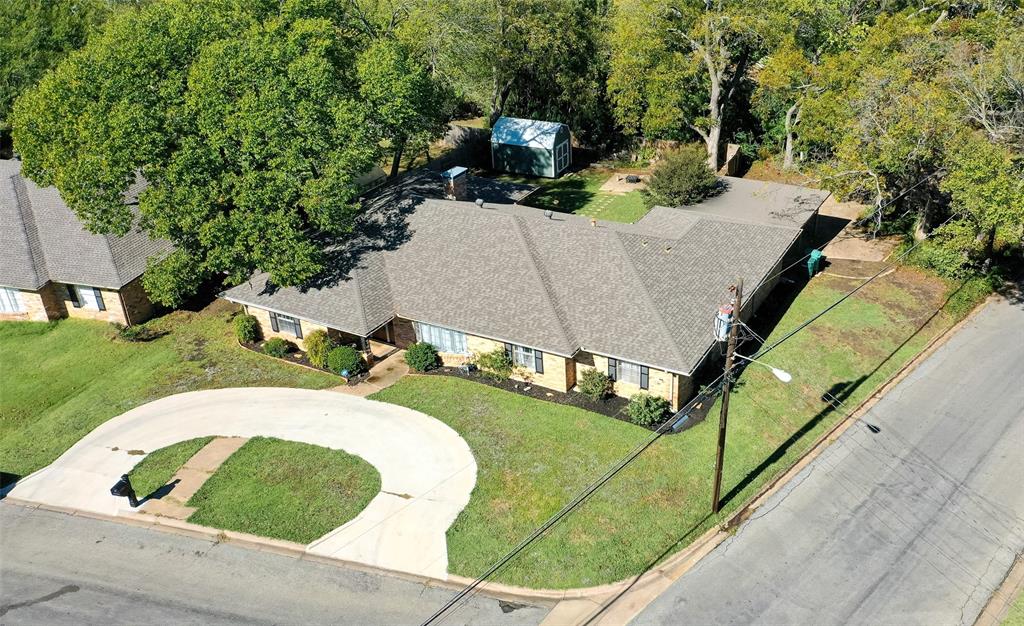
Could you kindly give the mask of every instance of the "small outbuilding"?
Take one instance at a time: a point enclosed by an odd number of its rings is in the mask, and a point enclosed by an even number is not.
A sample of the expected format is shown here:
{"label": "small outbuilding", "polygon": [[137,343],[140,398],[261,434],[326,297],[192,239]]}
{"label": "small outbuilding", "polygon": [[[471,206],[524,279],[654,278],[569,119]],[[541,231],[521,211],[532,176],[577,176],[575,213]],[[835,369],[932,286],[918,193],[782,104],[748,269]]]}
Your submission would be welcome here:
{"label": "small outbuilding", "polygon": [[492,168],[496,170],[519,174],[555,178],[568,169],[572,161],[571,150],[571,134],[568,126],[562,123],[506,117],[501,117],[494,125],[491,135]]}

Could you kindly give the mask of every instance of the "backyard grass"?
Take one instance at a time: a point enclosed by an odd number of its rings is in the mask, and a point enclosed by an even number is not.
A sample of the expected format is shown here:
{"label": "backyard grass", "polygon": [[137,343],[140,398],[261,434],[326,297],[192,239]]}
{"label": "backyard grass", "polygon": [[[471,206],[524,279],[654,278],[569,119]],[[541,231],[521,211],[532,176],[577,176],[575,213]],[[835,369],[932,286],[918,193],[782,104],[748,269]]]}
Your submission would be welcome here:
{"label": "backyard grass", "polygon": [[[943,305],[948,289],[945,283],[916,270],[903,269],[870,285],[764,358],[794,375],[793,383],[785,386],[760,367],[745,370],[732,399],[723,488],[726,504],[717,518],[710,515],[717,420],[709,419],[682,433],[663,437],[587,502],[495,576],[501,582],[534,587],[562,588],[598,585],[634,576],[688,543],[729,514],[792,463],[842,416],[819,399],[829,389],[854,406],[954,321],[953,316],[936,310]],[[408,377],[371,397],[420,410],[449,424],[467,440],[478,462],[478,481],[470,502],[448,532],[450,572],[472,577],[478,575],[651,433],[647,430],[583,410],[524,397],[460,378]],[[780,336],[831,303],[854,284],[841,279],[821,275],[805,287],[776,326],[769,340]]]}
{"label": "backyard grass", "polygon": [[613,170],[591,168],[566,174],[558,179],[539,178],[505,175],[498,177],[504,180],[535,185],[541,187],[523,201],[524,205],[566,213],[572,213],[609,221],[628,222],[635,222],[645,215],[648,211],[641,193],[637,191],[620,194],[601,192],[600,188],[614,172]]}
{"label": "backyard grass", "polygon": [[1021,592],[1011,605],[1007,614],[1002,623],[1002,626],[1024,626],[1024,592]]}
{"label": "backyard grass", "polygon": [[140,499],[144,498],[167,484],[178,470],[194,455],[215,437],[201,437],[180,442],[151,452],[131,470],[129,474],[133,487]]}
{"label": "backyard grass", "polygon": [[337,384],[337,378],[284,363],[237,347],[230,321],[237,307],[219,300],[201,312],[178,311],[149,322],[151,328],[166,335],[146,343],[126,343],[116,340],[111,325],[92,321],[66,320],[52,323],[0,322],[0,369],[4,374],[0,392],[0,472],[22,477],[50,463],[74,443],[103,422],[136,406],[175,393],[203,389],[242,386],[282,386],[323,389]]}
{"label": "backyard grass", "polygon": [[355,517],[380,490],[380,475],[374,467],[362,459],[344,452],[304,443],[257,437],[249,440],[226,461],[187,503],[197,509],[187,521],[207,526],[303,543],[311,542]]}

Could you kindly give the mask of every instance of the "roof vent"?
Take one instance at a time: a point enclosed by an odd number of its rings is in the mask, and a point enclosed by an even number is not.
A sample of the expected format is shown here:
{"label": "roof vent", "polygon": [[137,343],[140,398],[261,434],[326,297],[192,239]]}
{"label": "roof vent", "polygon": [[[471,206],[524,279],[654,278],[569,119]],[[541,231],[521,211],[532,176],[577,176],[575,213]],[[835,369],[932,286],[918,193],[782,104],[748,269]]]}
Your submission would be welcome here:
{"label": "roof vent", "polygon": [[479,198],[478,197],[475,201],[475,203],[477,206],[482,208],[484,204],[484,203],[483,199]]}
{"label": "roof vent", "polygon": [[553,219],[553,211],[549,209],[544,211],[544,215],[549,219]]}

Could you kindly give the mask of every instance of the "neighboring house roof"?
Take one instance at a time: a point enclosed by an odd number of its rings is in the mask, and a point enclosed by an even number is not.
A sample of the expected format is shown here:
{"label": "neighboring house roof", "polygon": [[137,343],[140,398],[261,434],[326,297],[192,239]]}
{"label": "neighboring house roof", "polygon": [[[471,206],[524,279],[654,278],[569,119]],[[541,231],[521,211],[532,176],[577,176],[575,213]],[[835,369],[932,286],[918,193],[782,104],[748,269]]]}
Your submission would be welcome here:
{"label": "neighboring house roof", "polygon": [[583,350],[686,374],[699,364],[712,341],[712,319],[730,284],[741,275],[752,291],[775,267],[802,231],[796,228],[720,218],[694,211],[656,207],[635,225],[598,221],[596,227],[585,217],[558,213],[548,219],[542,210],[515,205],[476,204],[410,196],[372,204],[357,226],[355,237],[329,249],[328,272],[306,288],[275,288],[263,273],[224,293],[228,299],[297,316],[364,337],[395,316],[430,323],[567,356]]}
{"label": "neighboring house roof", "polygon": [[[0,214],[3,220],[0,237],[0,285],[35,291],[50,281],[118,289],[144,273],[147,257],[172,250],[170,242],[151,239],[138,228],[123,236],[94,234],[87,231],[74,213],[63,201],[54,187],[42,188],[21,175],[21,163],[16,160],[0,160]],[[127,202],[134,202],[145,185],[141,178],[125,193]]]}
{"label": "neighboring house roof", "polygon": [[500,117],[492,128],[491,137],[491,142],[501,144],[523,146],[534,148],[553,149],[559,132],[566,125],[561,123],[508,117]]}
{"label": "neighboring house roof", "polygon": [[697,205],[687,208],[698,212],[725,217],[737,218],[756,222],[788,226],[803,227],[830,195],[828,191],[787,184],[732,177],[720,177],[726,189],[723,193],[705,200]]}

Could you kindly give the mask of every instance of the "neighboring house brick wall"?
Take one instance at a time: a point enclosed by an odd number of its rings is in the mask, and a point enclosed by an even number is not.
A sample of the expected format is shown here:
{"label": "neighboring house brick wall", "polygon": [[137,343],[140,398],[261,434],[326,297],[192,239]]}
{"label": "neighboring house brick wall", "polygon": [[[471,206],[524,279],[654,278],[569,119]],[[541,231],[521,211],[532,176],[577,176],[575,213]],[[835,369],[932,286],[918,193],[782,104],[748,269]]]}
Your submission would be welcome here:
{"label": "neighboring house brick wall", "polygon": [[121,299],[128,318],[132,324],[137,324],[145,321],[151,317],[153,313],[154,307],[145,290],[142,284],[142,277],[140,276],[122,287],[120,291]]}
{"label": "neighboring house brick wall", "polygon": [[[305,351],[304,340],[297,338],[289,332],[275,332],[271,323],[269,311],[252,306],[246,305],[245,308],[246,313],[252,315],[258,320],[263,338],[267,339],[275,337],[280,337],[297,345],[301,349]],[[327,327],[306,320],[299,319],[300,327],[304,338],[308,336],[312,331],[319,330],[328,331]]]}
{"label": "neighboring house brick wall", "polygon": [[24,311],[17,313],[0,313],[0,321],[46,321],[63,317],[59,300],[54,296],[52,285],[48,283],[38,291],[19,290],[19,297]]}
{"label": "neighboring house brick wall", "polygon": [[69,318],[87,319],[112,323],[128,324],[128,320],[125,315],[124,308],[119,291],[102,288],[98,288],[102,298],[105,310],[101,311],[87,306],[75,307],[69,295],[69,285],[58,283],[54,283],[53,288]]}

